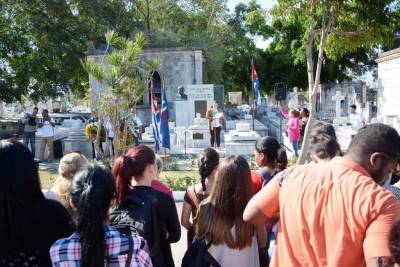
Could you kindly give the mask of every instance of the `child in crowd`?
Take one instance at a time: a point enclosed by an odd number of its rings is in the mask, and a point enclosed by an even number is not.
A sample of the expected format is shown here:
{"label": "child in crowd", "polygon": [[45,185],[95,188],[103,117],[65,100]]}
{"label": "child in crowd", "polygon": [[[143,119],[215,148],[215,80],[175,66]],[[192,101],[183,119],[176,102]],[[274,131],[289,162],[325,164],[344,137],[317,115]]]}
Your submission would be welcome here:
{"label": "child in crowd", "polygon": [[86,266],[90,267],[105,266],[128,266],[135,267],[140,266],[147,267],[152,266],[147,245],[144,239],[134,234],[133,235],[125,236],[112,227],[107,225],[108,217],[108,211],[115,197],[115,187],[114,180],[111,173],[106,167],[95,164],[91,164],[86,166],[79,172],[75,176],[70,190],[71,204],[76,210],[77,214],[77,231],[68,238],[61,239],[54,243],[49,251],[53,266]]}
{"label": "child in crowd", "polygon": [[288,123],[287,124],[290,143],[292,144],[294,155],[296,157],[298,157],[298,148],[300,137],[300,132],[301,122],[299,119],[300,113],[296,110],[290,110],[290,112],[286,111],[282,105],[280,109],[281,114],[287,119],[288,119]]}
{"label": "child in crowd", "polygon": [[38,168],[33,156],[27,147],[18,142],[0,141],[0,238],[0,266],[51,266],[49,251],[50,246],[58,239],[69,236],[73,231],[73,225],[69,215],[65,208],[57,201],[45,199],[41,189]]}
{"label": "child in crowd", "polygon": [[[182,226],[188,230],[187,234],[187,238],[188,248],[192,243],[194,238],[195,232],[194,230],[197,219],[197,214],[199,207],[200,202],[204,199],[208,197],[211,192],[213,188],[216,173],[218,168],[219,162],[219,153],[212,148],[206,148],[199,154],[198,161],[198,165],[199,171],[201,178],[201,182],[195,185],[188,188],[187,189],[184,197],[184,201],[182,210],[181,221]],[[190,222],[190,217],[192,218],[192,222]]]}

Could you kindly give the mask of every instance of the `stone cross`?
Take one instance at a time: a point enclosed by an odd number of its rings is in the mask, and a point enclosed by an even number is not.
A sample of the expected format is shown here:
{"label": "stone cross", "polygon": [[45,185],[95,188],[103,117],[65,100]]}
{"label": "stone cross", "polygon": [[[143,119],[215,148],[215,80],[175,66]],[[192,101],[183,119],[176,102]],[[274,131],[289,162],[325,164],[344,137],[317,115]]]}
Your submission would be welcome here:
{"label": "stone cross", "polygon": [[333,97],[332,95],[332,100],[334,100],[336,104],[336,109],[335,113],[336,117],[337,118],[341,117],[341,104],[340,106],[342,99],[343,101],[345,97],[342,95],[340,91],[336,91],[336,93]]}

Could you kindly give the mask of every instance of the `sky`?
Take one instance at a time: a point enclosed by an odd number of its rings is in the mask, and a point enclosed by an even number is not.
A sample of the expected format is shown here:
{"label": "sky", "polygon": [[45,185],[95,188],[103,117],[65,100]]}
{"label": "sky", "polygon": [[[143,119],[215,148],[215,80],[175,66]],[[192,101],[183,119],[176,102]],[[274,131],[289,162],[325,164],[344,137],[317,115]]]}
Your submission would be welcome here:
{"label": "sky", "polygon": [[[247,3],[250,1],[246,0],[228,0],[227,2],[227,6],[230,11],[233,11],[236,5],[240,3]],[[263,8],[270,9],[276,2],[276,0],[257,0],[257,4],[258,2]],[[259,48],[265,49],[266,47],[270,42],[269,40],[264,40],[263,38],[257,37],[255,39],[256,46]]]}
{"label": "sky", "polygon": [[[263,8],[267,8],[268,9],[272,7],[275,4],[276,0],[257,0],[257,1]],[[239,3],[247,3],[250,1],[246,0],[228,0],[227,2],[227,6],[230,10],[234,10],[234,7]]]}

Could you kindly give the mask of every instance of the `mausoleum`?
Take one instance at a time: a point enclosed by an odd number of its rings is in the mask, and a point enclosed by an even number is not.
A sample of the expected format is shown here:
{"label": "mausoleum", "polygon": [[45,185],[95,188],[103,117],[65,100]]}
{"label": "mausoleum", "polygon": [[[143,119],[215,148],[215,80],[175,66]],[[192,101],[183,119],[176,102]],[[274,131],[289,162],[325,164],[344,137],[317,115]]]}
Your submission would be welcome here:
{"label": "mausoleum", "polygon": [[[156,97],[161,103],[161,88],[166,89],[170,109],[174,111],[174,102],[180,86],[203,84],[203,75],[206,62],[206,58],[204,52],[201,48],[189,48],[177,47],[175,48],[157,48],[145,49],[141,60],[148,62],[155,58],[160,64],[160,68],[153,74],[153,84]],[[151,124],[150,97],[149,89],[143,96],[142,102],[138,105],[137,109],[138,115],[141,119],[144,125]],[[101,86],[90,74],[89,79],[89,84],[93,91],[92,96],[92,103],[96,103],[98,97],[100,92],[108,90],[107,86]],[[105,51],[99,50],[93,50],[88,52],[88,58],[100,62]],[[103,65],[107,66],[106,59]],[[174,118],[176,114],[172,114]]]}

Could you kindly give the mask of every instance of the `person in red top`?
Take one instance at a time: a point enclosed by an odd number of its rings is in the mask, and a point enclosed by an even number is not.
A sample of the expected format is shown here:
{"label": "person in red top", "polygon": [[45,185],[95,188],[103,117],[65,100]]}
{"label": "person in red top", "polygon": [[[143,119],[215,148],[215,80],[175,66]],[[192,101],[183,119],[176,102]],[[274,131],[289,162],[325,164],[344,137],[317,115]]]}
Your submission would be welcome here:
{"label": "person in red top", "polygon": [[156,190],[164,193],[168,195],[172,198],[173,198],[173,192],[171,188],[167,185],[158,180],[160,179],[160,174],[163,168],[163,162],[160,156],[158,155],[156,155],[156,159],[155,159],[157,167],[158,173],[157,177],[154,178],[151,183],[152,188]]}
{"label": "person in red top", "polygon": [[279,226],[276,249],[270,266],[386,266],[390,259],[390,253],[388,243],[390,229],[394,223],[400,219],[400,202],[388,191],[381,186],[388,175],[398,164],[400,156],[400,137],[396,130],[389,126],[382,124],[372,124],[361,129],[353,139],[344,157],[336,157],[330,161],[296,166],[290,168],[274,177],[266,186],[250,200],[243,214],[244,220],[257,225],[267,221],[279,211]]}

